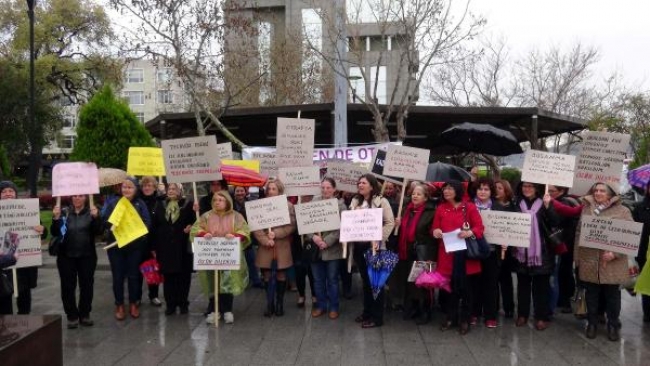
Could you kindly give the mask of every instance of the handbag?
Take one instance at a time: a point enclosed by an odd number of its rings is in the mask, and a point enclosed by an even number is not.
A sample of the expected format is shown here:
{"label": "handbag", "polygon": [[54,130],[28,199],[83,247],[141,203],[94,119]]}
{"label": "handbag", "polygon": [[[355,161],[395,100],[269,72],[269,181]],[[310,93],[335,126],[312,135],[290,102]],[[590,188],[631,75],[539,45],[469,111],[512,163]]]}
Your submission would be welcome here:
{"label": "handbag", "polygon": [[158,285],[164,282],[164,277],[160,272],[160,268],[159,263],[155,257],[142,263],[139,268],[143,275],[146,281],[147,285]]}
{"label": "handbag", "polygon": [[546,242],[555,255],[561,255],[568,252],[568,248],[564,241],[564,233],[562,228],[557,227],[551,228],[547,227],[546,223],[542,219],[542,226],[545,233]]}
{"label": "handbag", "polygon": [[13,293],[13,285],[6,272],[0,271],[0,297],[4,297],[11,296]]}
{"label": "handbag", "polygon": [[306,263],[312,263],[317,262],[320,258],[320,248],[311,240],[307,240],[304,245],[302,253],[302,261]]}
{"label": "handbag", "polygon": [[587,314],[586,291],[586,289],[582,288],[578,288],[574,297],[574,315],[579,318],[584,318]]}
{"label": "handbag", "polygon": [[[481,260],[487,259],[490,255],[490,249],[488,244],[484,238],[478,238],[474,236],[465,239],[467,248],[466,259]],[[470,226],[467,220],[466,213],[466,207],[467,206],[463,205],[463,215],[464,221],[462,230],[469,230]]]}
{"label": "handbag", "polygon": [[48,252],[50,256],[57,256],[60,252],[64,237],[67,230],[67,220],[66,216],[62,216],[62,224],[60,230],[61,235],[55,236],[51,238],[48,247]]}

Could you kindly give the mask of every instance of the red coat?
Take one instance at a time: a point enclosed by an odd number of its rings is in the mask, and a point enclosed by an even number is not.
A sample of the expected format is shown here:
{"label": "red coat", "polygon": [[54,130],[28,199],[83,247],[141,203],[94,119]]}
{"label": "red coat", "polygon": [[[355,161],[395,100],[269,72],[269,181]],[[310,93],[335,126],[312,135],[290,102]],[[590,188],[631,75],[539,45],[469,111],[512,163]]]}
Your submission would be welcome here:
{"label": "red coat", "polygon": [[[466,204],[467,212],[467,218],[471,229],[475,236],[479,237],[483,237],[484,228],[480,214],[474,203],[464,202],[456,208],[451,204],[447,202],[443,202],[438,207],[436,211],[433,223],[433,230],[437,229],[441,229],[443,233],[453,231],[462,227],[464,220],[462,207]],[[452,275],[454,253],[446,253],[443,240],[439,238],[440,242],[438,256],[437,271],[448,276]],[[479,260],[466,260],[466,274],[470,275],[480,273],[481,271],[481,264]]]}

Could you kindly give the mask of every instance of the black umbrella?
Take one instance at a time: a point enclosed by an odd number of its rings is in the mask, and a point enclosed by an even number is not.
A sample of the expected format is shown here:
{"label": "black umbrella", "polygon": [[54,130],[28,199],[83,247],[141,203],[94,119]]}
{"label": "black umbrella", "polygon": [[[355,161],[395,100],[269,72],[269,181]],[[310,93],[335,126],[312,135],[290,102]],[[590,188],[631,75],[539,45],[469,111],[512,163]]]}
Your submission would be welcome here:
{"label": "black umbrella", "polygon": [[431,182],[446,182],[451,180],[464,181],[469,181],[471,177],[470,173],[463,169],[459,167],[449,164],[439,162],[435,162],[428,165],[426,177],[426,181]]}
{"label": "black umbrella", "polygon": [[479,124],[464,122],[464,123],[454,126],[442,132],[440,136],[444,144],[454,146],[468,152],[480,153],[498,156],[504,156],[521,153],[523,152],[516,138],[511,132],[497,128],[487,124]]}

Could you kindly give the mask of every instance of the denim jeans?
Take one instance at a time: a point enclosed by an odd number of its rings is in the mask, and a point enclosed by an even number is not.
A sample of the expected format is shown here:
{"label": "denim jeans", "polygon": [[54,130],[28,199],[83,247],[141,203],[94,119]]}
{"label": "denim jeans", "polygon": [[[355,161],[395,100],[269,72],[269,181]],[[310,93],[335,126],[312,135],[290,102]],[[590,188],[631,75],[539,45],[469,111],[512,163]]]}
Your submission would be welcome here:
{"label": "denim jeans", "polygon": [[113,280],[113,289],[115,300],[115,305],[124,305],[124,281],[126,278],[128,283],[129,303],[140,303],[142,295],[142,285],[143,279],[140,271],[139,266],[142,261],[143,253],[141,250],[132,248],[120,249],[114,247],[108,250],[108,254]]}
{"label": "denim jeans", "polygon": [[317,299],[317,305],[320,310],[327,311],[329,302],[329,311],[339,311],[339,268],[340,260],[331,260],[329,261],[319,261],[311,264],[311,268],[314,280],[315,295]]}

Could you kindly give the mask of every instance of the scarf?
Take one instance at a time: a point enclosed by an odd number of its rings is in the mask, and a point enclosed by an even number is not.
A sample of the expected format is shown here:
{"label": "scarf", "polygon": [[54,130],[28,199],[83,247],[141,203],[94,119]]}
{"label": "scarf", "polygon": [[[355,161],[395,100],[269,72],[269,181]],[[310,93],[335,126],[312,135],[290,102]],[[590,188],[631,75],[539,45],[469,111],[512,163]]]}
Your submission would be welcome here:
{"label": "scarf", "polygon": [[531,231],[530,244],[529,248],[517,248],[516,256],[519,262],[523,264],[526,264],[531,267],[542,265],[542,242],[540,234],[540,228],[537,216],[538,211],[540,210],[543,204],[542,199],[537,198],[533,203],[529,210],[524,199],[522,199],[519,205],[522,213],[527,213],[531,214]]}
{"label": "scarf", "polygon": [[491,210],[492,206],[492,200],[490,199],[485,203],[482,202],[479,198],[475,198],[474,201],[474,203],[479,211],[479,212],[485,210]]}
{"label": "scarf", "polygon": [[175,223],[178,219],[180,215],[180,210],[179,205],[177,200],[170,200],[167,205],[165,217],[167,218],[170,223]]}
{"label": "scarf", "polygon": [[424,211],[425,203],[416,208],[412,202],[406,207],[406,214],[404,215],[400,225],[400,234],[398,244],[399,260],[409,260],[409,248],[416,242],[416,227]]}

